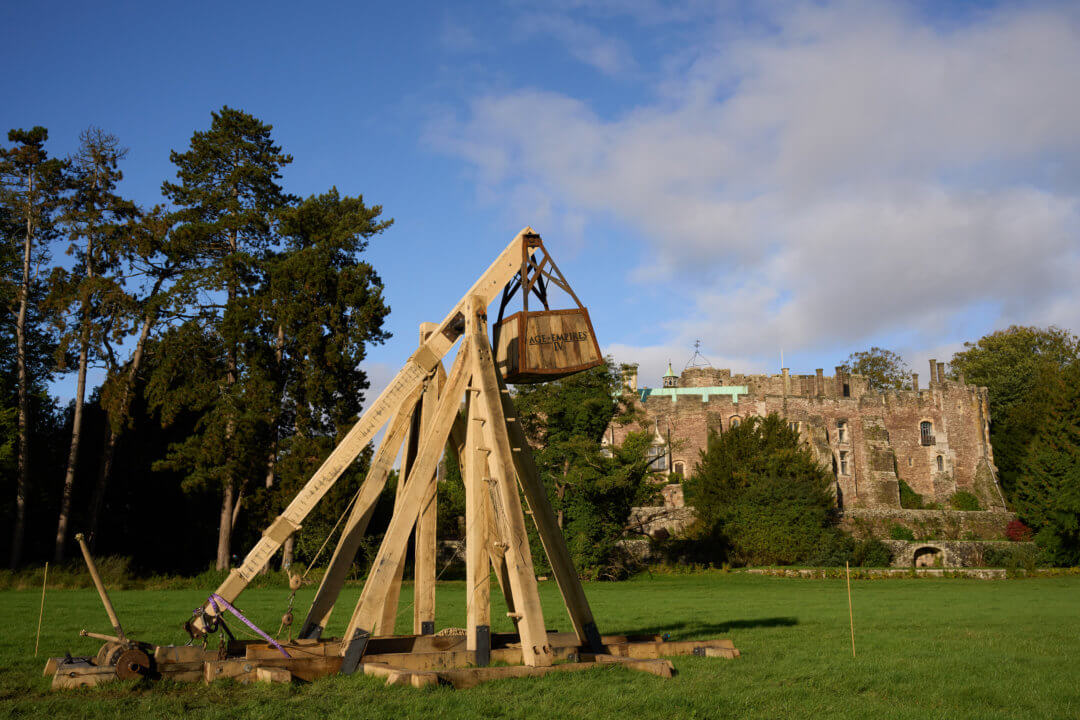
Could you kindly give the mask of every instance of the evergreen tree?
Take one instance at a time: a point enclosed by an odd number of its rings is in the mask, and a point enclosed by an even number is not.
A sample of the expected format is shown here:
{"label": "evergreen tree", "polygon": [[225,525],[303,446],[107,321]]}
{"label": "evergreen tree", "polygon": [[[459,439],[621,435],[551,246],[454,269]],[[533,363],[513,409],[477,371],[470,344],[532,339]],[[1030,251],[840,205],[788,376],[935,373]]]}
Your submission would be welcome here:
{"label": "evergreen tree", "polygon": [[66,170],[64,161],[49,158],[44,146],[48,138],[47,129],[37,126],[30,130],[10,130],[8,139],[14,146],[0,149],[0,207],[4,208],[8,227],[16,230],[4,240],[19,247],[20,262],[15,277],[6,277],[5,282],[14,286],[15,379],[18,397],[17,426],[18,439],[15,507],[10,560],[13,569],[21,562],[25,527],[27,498],[30,489],[31,395],[50,378],[49,368],[41,361],[50,354],[44,347],[48,342],[47,334],[40,324],[40,297],[42,292],[39,270],[48,260],[48,244],[56,236],[55,218],[64,188]]}
{"label": "evergreen tree", "polygon": [[[279,213],[283,246],[267,263],[267,280],[258,296],[265,325],[264,334],[273,338],[274,356],[269,375],[278,399],[271,422],[271,443],[266,482],[267,490],[276,487],[275,513],[289,500],[358,419],[369,380],[361,367],[369,344],[383,342],[388,336],[382,326],[389,311],[382,294],[382,281],[370,264],[360,259],[370,238],[391,226],[392,220],[380,221],[381,206],[366,207],[362,197],[341,197],[335,187],[326,193],[308,199]],[[292,542],[286,542],[283,565],[291,564]],[[361,478],[365,468],[356,463],[350,471],[355,478]],[[344,493],[352,484],[347,478],[338,483]]]}
{"label": "evergreen tree", "polygon": [[711,560],[726,558],[741,564],[788,564],[812,560],[823,547],[833,544],[837,532],[834,528],[836,509],[832,488],[834,480],[830,473],[816,461],[810,450],[779,415],[773,413],[766,417],[752,417],[723,433],[711,433],[700,460],[686,486],[687,503],[694,507],[698,517],[697,534]]}
{"label": "evergreen tree", "polygon": [[256,450],[267,445],[268,421],[275,413],[273,386],[264,372],[273,347],[259,332],[262,326],[254,300],[266,255],[273,243],[274,214],[292,201],[279,184],[282,168],[292,161],[271,138],[272,127],[241,111],[226,107],[212,115],[211,129],[194,133],[188,151],[169,156],[177,168],[178,183],[164,182],[163,193],[177,208],[176,243],[188,262],[174,289],[193,310],[186,327],[164,334],[159,351],[172,356],[157,367],[179,372],[178,383],[158,378],[156,399],[168,416],[175,416],[179,403],[203,413],[196,436],[173,447],[165,464],[189,470],[190,481],[220,487],[221,501],[216,568],[229,568],[232,531],[240,508],[239,497],[247,484],[266,469],[266,455]]}
{"label": "evergreen tree", "polygon": [[126,153],[115,136],[92,127],[80,134],[80,148],[68,161],[70,193],[66,196],[58,223],[70,241],[67,253],[75,259],[71,268],[54,268],[50,280],[50,291],[46,303],[59,332],[58,363],[63,370],[69,355],[77,356],[77,377],[71,435],[55,540],[54,562],[63,561],[74,490],[82,429],[87,370],[102,361],[110,339],[120,340],[123,334],[120,320],[127,311],[129,298],[124,288],[122,253],[131,233],[130,223],[138,216],[135,204],[117,194],[117,185],[122,179],[119,163]]}
{"label": "evergreen tree", "polygon": [[1014,501],[1017,512],[1036,533],[1036,540],[1045,547],[1056,563],[1064,565],[1080,565],[1080,363],[1075,363],[1043,383],[1047,412],[1038,432],[1032,439],[1020,463],[1014,490]]}

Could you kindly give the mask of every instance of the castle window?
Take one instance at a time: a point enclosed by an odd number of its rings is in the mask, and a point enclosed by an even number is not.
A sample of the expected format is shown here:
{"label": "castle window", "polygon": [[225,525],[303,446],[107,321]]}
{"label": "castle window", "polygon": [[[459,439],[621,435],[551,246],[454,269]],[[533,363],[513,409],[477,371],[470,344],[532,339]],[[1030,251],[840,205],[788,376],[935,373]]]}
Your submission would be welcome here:
{"label": "castle window", "polygon": [[648,470],[653,471],[663,471],[667,470],[667,454],[665,445],[653,445],[648,449],[647,456],[650,461],[648,466]]}
{"label": "castle window", "polygon": [[850,385],[847,383],[843,383],[842,390],[843,397],[850,397]]}
{"label": "castle window", "polygon": [[932,423],[928,421],[924,421],[920,423],[920,433],[921,445],[926,446],[931,446],[935,444],[935,440]]}
{"label": "castle window", "polygon": [[849,468],[848,451],[840,451],[840,475],[849,475]]}
{"label": "castle window", "polygon": [[738,416],[734,416],[730,418],[730,422],[729,424],[730,428],[735,428],[739,426],[740,422],[740,418]]}
{"label": "castle window", "polygon": [[837,421],[837,443],[845,443],[848,441],[847,434],[847,425],[846,421]]}
{"label": "castle window", "polygon": [[799,433],[800,427],[800,423],[796,421],[788,422],[788,427],[792,432]]}
{"label": "castle window", "polygon": [[685,471],[685,467],[684,462],[680,461],[676,461],[673,465],[673,469],[674,473],[676,473],[680,475],[684,475]]}
{"label": "castle window", "polygon": [[936,460],[937,464],[937,468],[939,472],[944,472],[944,460],[942,455],[938,455]]}

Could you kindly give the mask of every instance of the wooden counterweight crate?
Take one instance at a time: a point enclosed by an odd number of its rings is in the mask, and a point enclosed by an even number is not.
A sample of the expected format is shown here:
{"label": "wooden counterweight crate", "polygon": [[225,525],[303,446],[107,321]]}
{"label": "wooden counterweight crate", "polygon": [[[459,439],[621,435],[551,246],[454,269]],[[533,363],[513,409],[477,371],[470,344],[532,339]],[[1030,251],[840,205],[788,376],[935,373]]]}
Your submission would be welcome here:
{"label": "wooden counterweight crate", "polygon": [[603,358],[587,312],[583,307],[564,310],[548,310],[533,312],[518,312],[504,319],[499,325],[495,334],[498,340],[496,351],[496,366],[507,383],[534,383],[550,381],[592,368],[602,364]]}
{"label": "wooden counterweight crate", "polygon": [[[532,234],[524,238],[520,271],[505,288],[493,331],[495,364],[505,382],[517,384],[539,383],[558,379],[598,366],[604,362],[588,312],[545,249],[539,235]],[[553,287],[560,288],[577,307],[563,310],[552,310],[549,303],[549,290]],[[521,292],[521,311],[504,318],[504,313],[517,292]],[[542,302],[543,310],[529,310],[530,295]]]}

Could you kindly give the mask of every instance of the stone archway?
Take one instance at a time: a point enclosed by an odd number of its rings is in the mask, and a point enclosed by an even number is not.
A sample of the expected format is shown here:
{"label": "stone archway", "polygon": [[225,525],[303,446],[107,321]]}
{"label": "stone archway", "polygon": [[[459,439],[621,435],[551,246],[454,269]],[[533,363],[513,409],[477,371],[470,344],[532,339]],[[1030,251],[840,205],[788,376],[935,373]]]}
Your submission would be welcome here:
{"label": "stone archway", "polygon": [[916,549],[913,554],[912,565],[916,568],[941,566],[945,565],[945,554],[943,548],[927,545]]}

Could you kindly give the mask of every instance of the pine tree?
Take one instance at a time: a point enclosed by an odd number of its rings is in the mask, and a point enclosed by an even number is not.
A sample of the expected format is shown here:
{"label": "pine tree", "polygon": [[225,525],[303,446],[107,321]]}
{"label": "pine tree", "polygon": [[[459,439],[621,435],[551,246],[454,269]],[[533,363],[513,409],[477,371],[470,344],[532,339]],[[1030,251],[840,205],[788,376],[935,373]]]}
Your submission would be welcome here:
{"label": "pine tree", "polygon": [[[44,333],[36,321],[41,287],[38,269],[48,261],[48,244],[56,235],[55,218],[66,180],[66,167],[63,161],[49,158],[44,146],[48,138],[47,129],[37,126],[30,130],[11,130],[7,137],[14,147],[0,149],[0,206],[4,206],[9,224],[18,228],[17,234],[5,239],[21,246],[19,271],[14,280],[17,311],[14,329],[18,404],[18,439],[15,518],[12,528],[11,566],[16,568],[21,561],[25,526],[27,497],[30,485],[30,434],[31,430],[30,397],[35,387],[47,380],[49,370],[40,364]],[[36,343],[38,352],[30,352]]]}
{"label": "pine tree", "polygon": [[126,314],[130,299],[124,289],[122,252],[132,231],[130,226],[138,213],[135,204],[117,194],[117,187],[122,178],[119,163],[126,153],[115,136],[92,127],[81,133],[79,150],[68,160],[70,193],[65,197],[59,223],[70,242],[67,252],[75,261],[71,268],[54,268],[50,280],[50,292],[46,301],[60,334],[57,354],[61,369],[66,365],[65,358],[74,353],[77,357],[77,377],[71,436],[55,541],[54,562],[63,561],[74,490],[82,429],[87,369],[103,360],[110,339],[122,339],[122,316]]}
{"label": "pine tree", "polygon": [[[341,197],[336,188],[280,212],[280,229],[285,245],[268,263],[266,283],[260,297],[274,349],[273,379],[280,401],[275,419],[265,487],[272,489],[278,475],[281,481],[276,493],[279,506],[297,490],[359,416],[368,382],[366,374],[360,367],[366,356],[367,346],[389,337],[382,327],[389,310],[382,295],[383,283],[371,264],[360,259],[369,239],[389,227],[392,220],[380,221],[381,206],[366,207],[362,197]],[[291,543],[286,544],[283,564],[291,563]],[[354,476],[363,468],[353,467]]]}
{"label": "pine tree", "polygon": [[1033,437],[1019,466],[1014,491],[1016,510],[1025,522],[1036,531],[1036,537],[1058,564],[1073,565],[1080,563],[1080,363],[1075,363],[1049,380],[1044,380],[1045,406],[1047,410],[1037,434]]}
{"label": "pine tree", "polygon": [[[164,182],[163,193],[177,208],[176,244],[189,261],[174,290],[194,309],[187,327],[163,336],[160,351],[179,355],[159,364],[159,368],[171,368],[187,377],[178,393],[169,381],[157,382],[158,403],[196,405],[203,413],[198,435],[174,446],[168,464],[190,470],[192,481],[219,485],[222,497],[216,565],[219,570],[229,568],[231,539],[245,485],[267,464],[255,449],[265,444],[268,418],[273,415],[273,387],[262,370],[273,353],[259,335],[258,303],[254,302],[266,254],[273,244],[274,214],[293,200],[280,187],[281,169],[292,161],[271,138],[272,127],[241,111],[226,107],[212,114],[211,129],[194,133],[188,151],[169,156],[177,168],[178,183]],[[175,365],[180,356],[193,359],[185,368]],[[191,388],[198,388],[202,394],[193,397]]]}

